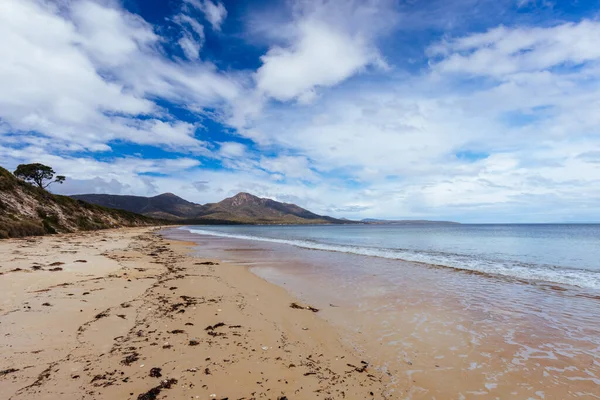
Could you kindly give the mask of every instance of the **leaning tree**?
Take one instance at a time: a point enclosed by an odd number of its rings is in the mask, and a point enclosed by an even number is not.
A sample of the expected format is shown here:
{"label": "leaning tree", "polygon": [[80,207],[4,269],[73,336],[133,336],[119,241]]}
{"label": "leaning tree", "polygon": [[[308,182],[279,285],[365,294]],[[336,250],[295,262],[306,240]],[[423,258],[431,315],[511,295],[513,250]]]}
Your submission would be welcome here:
{"label": "leaning tree", "polygon": [[55,171],[51,167],[38,163],[34,163],[30,164],[20,164],[14,172],[15,176],[25,181],[35,183],[39,188],[44,189],[53,183],[59,183],[61,184],[65,181],[66,177],[61,175],[55,175]]}

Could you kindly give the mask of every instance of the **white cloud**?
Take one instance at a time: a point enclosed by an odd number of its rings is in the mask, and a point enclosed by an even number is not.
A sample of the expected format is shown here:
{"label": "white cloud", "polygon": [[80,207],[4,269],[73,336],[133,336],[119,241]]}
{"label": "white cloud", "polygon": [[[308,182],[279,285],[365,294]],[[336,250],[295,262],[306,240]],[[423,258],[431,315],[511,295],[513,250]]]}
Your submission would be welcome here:
{"label": "white cloud", "polygon": [[116,157],[109,161],[100,161],[88,158],[59,156],[49,153],[41,146],[30,145],[19,150],[0,146],[0,155],[10,162],[6,165],[14,166],[18,163],[26,163],[38,161],[45,164],[52,165],[55,170],[68,177],[79,179],[90,179],[98,176],[102,178],[119,179],[133,173],[137,174],[150,173],[170,174],[176,172],[199,166],[201,161],[190,158],[156,159],[143,159],[131,156],[123,157]]}
{"label": "white cloud", "polygon": [[188,27],[200,37],[204,38],[204,26],[195,19],[183,13],[179,13],[174,19],[174,21],[183,26]]}
{"label": "white cloud", "polygon": [[444,73],[453,72],[500,77],[510,74],[545,70],[558,66],[572,66],[600,59],[600,49],[596,42],[600,34],[600,22],[588,20],[584,20],[578,23],[567,23],[548,28],[517,28],[513,29],[500,26],[487,32],[459,38],[436,44],[429,49],[430,54],[443,56],[442,60],[434,65],[434,69]]}
{"label": "white cloud", "polygon": [[311,171],[310,162],[306,157],[298,156],[280,156],[276,157],[261,157],[259,167],[274,174],[293,179],[298,179],[306,181],[316,181],[318,178],[314,171]]}
{"label": "white cloud", "polygon": [[[59,9],[51,3],[24,0],[0,2],[0,50],[4,60],[0,65],[0,116],[7,131],[18,132],[25,136],[33,131],[55,140],[52,145],[65,148],[59,140],[92,151],[109,149],[108,143],[118,140],[151,145],[164,145],[195,151],[205,146],[194,137],[193,125],[173,120],[149,98],[158,97],[169,100],[199,112],[205,106],[216,106],[233,100],[240,94],[240,87],[235,79],[219,73],[212,64],[199,62],[190,63],[171,61],[163,56],[157,44],[162,40],[144,20],[120,8],[89,1],[65,3],[66,9]],[[181,19],[196,38],[201,31],[201,26],[185,16]],[[188,57],[193,58],[193,52],[188,48]]]}
{"label": "white cloud", "polygon": [[227,16],[227,11],[223,4],[219,1],[214,2],[211,0],[183,0],[204,13],[205,17],[211,24],[214,30],[220,30],[222,24]]}
{"label": "white cloud", "polygon": [[154,181],[156,177],[145,174],[171,175],[184,172],[199,166],[200,161],[189,158],[167,159],[143,159],[136,157],[116,157],[107,161],[100,161],[89,158],[79,157],[65,157],[48,153],[46,148],[35,144],[18,150],[0,146],[0,156],[3,160],[3,166],[13,170],[20,163],[40,162],[52,166],[58,174],[66,175],[67,179],[63,185],[51,187],[54,192],[67,194],[86,193],[99,193],[151,195],[161,193]]}
{"label": "white cloud", "polygon": [[[339,2],[319,1],[296,1],[284,17],[260,20],[266,52],[257,71],[223,72],[204,58],[204,27],[193,16],[195,9],[185,6],[170,20],[180,27],[175,39],[186,57],[166,57],[162,47],[169,44],[158,29],[111,2],[62,2],[60,11],[52,2],[13,0],[0,2],[0,147],[0,158],[7,167],[30,161],[47,163],[70,178],[66,184],[55,188],[64,192],[105,191],[144,195],[170,191],[196,202],[217,201],[241,191],[300,204],[314,211],[349,217],[440,217],[466,220],[580,220],[600,212],[600,143],[598,127],[600,123],[600,53],[594,41],[600,32],[600,23],[588,20],[545,27],[498,27],[485,32],[445,40],[430,47],[431,67],[413,75],[386,67],[379,44],[397,21],[393,1],[380,0]],[[242,144],[229,139],[203,140],[198,124],[181,121],[159,106],[164,100],[228,123],[254,144]],[[112,144],[125,142],[157,146],[180,159],[144,159],[142,155],[119,157],[104,161],[72,154],[89,151],[109,151]],[[219,30],[227,12],[220,2],[186,0],[204,12],[213,29]],[[228,169],[219,171],[203,169],[194,156],[208,156]],[[441,13],[443,4],[437,1],[435,13]]]}
{"label": "white cloud", "polygon": [[223,157],[230,158],[235,158],[244,157],[246,154],[246,146],[240,143],[236,142],[224,142],[220,144],[219,154]]}
{"label": "white cloud", "polygon": [[[0,6],[0,50],[5,61],[0,64],[0,85],[3,89],[0,93],[0,116],[9,124],[23,130],[28,130],[31,121],[37,121],[41,124],[59,123],[66,125],[79,123],[88,119],[98,117],[100,110],[140,114],[152,112],[155,108],[151,102],[124,92],[123,87],[116,83],[104,81],[96,72],[92,63],[75,45],[78,38],[74,26],[58,17],[49,10],[28,2],[3,2]],[[52,116],[53,121],[49,121],[47,116]]]}
{"label": "white cloud", "polygon": [[184,52],[187,58],[191,60],[195,60],[199,58],[199,54],[202,44],[198,41],[194,39],[187,34],[180,38],[178,42],[180,46]]}
{"label": "white cloud", "polygon": [[267,37],[271,43],[268,52],[261,57],[262,65],[257,71],[255,77],[257,90],[267,96],[280,101],[296,100],[304,105],[317,99],[319,88],[332,87],[365,70],[370,66],[384,69],[388,67],[376,45],[376,40],[388,32],[395,15],[393,5],[387,1],[356,2],[352,1],[342,3],[334,2],[294,2],[291,20],[281,23],[264,21],[270,17],[263,15],[256,23],[259,34]]}
{"label": "white cloud", "polygon": [[[597,64],[597,50],[589,46],[596,36],[596,22],[584,21],[578,24],[567,23],[548,28],[496,28],[486,33],[471,35],[441,43],[431,51],[436,60],[431,70],[411,77],[404,75],[378,83],[352,82],[322,95],[311,105],[270,106],[241,132],[264,146],[304,154],[310,161],[309,167],[322,173],[324,182],[331,183],[338,177],[346,182],[350,180],[364,189],[344,189],[345,197],[328,192],[327,198],[338,198],[336,210],[360,210],[361,216],[414,217],[444,215],[465,220],[517,220],[537,221],[581,219],[600,204],[599,176],[600,166],[594,157],[581,156],[600,149],[599,130],[600,69]],[[479,74],[497,78],[483,85],[473,85],[468,79]],[[489,64],[477,62],[479,55],[491,52]],[[461,152],[476,154],[474,158],[460,156]],[[455,78],[459,70],[466,80]],[[540,211],[532,210],[532,198]]]}
{"label": "white cloud", "polygon": [[181,13],[174,18],[174,21],[182,27],[182,36],[178,42],[186,57],[191,60],[196,60],[200,57],[200,52],[205,40],[204,27],[193,18],[185,14]]}
{"label": "white cloud", "polygon": [[[75,40],[84,46],[90,56],[104,65],[117,66],[126,63],[129,57],[136,56],[140,49],[153,45],[161,39],[153,31],[152,27],[140,17],[122,10],[101,5],[92,1],[83,1],[73,2],[70,9],[72,20],[78,35],[73,35]],[[53,17],[57,17],[56,13]]]}
{"label": "white cloud", "polygon": [[300,98],[306,102],[314,97],[314,88],[322,86],[332,86],[344,80],[358,72],[370,64],[375,64],[381,61],[378,52],[359,36],[353,37],[317,20],[307,20],[299,23],[297,37],[292,45],[286,48],[276,47],[271,48],[261,59],[263,64],[256,73],[257,89],[278,100],[284,101]]}

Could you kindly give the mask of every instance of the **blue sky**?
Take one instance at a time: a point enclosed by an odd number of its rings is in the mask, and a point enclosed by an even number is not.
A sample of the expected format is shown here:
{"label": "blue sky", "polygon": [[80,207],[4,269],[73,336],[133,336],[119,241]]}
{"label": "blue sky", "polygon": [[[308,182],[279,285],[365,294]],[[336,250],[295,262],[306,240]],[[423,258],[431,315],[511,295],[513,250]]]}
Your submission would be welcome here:
{"label": "blue sky", "polygon": [[399,1],[383,0],[345,1],[85,0],[7,0],[0,3],[0,164],[12,170],[21,162],[43,162],[68,177],[66,184],[52,188],[60,194],[101,193],[148,195],[171,192],[198,203],[215,202],[241,191],[297,204],[319,213],[348,218],[413,218],[448,219],[466,222],[579,222],[600,220],[600,38],[599,1],[461,0]]}

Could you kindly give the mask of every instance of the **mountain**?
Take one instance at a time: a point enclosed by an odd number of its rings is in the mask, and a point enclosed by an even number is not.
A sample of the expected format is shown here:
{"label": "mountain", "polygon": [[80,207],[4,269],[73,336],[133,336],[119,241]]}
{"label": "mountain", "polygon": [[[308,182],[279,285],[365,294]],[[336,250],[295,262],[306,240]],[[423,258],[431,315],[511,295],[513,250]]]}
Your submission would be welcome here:
{"label": "mountain", "polygon": [[171,193],[166,193],[152,197],[133,196],[123,195],[95,194],[72,195],[71,198],[84,201],[88,203],[95,204],[111,208],[124,210],[156,218],[175,219],[183,219],[200,214],[204,208],[204,206],[187,201]]}
{"label": "mountain", "polygon": [[160,222],[149,217],[122,210],[117,210],[87,203],[65,196],[55,195],[18,179],[6,169],[0,167],[0,238],[18,237],[34,235],[43,235],[48,233],[69,232],[128,226],[144,226],[156,224]]}
{"label": "mountain", "polygon": [[205,205],[205,210],[199,215],[202,219],[225,220],[242,223],[273,224],[302,224],[343,223],[343,221],[330,217],[318,215],[300,207],[294,204],[283,203],[242,192],[232,197],[224,199],[220,202]]}
{"label": "mountain", "polygon": [[222,223],[259,224],[303,224],[344,223],[344,221],[329,217],[318,215],[293,204],[283,203],[255,196],[248,193],[241,193],[216,203],[210,203],[203,205],[192,203],[168,193],[152,197],[86,194],[70,196],[76,199],[103,206],[117,208],[150,216],[170,219],[188,223],[208,223],[213,224]]}
{"label": "mountain", "polygon": [[444,224],[450,225],[459,224],[461,223],[449,221],[443,221],[421,220],[385,220],[379,219],[367,218],[360,221],[360,222],[368,224],[384,224],[407,225],[430,225],[437,224],[446,225]]}

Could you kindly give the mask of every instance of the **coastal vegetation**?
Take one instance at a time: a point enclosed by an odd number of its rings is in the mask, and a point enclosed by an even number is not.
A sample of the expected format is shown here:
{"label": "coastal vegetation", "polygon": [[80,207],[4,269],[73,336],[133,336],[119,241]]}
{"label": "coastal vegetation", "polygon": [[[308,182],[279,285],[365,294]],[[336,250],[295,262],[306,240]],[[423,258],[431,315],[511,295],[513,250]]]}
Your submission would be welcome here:
{"label": "coastal vegetation", "polygon": [[19,178],[0,166],[0,238],[7,238],[92,230],[129,226],[144,226],[158,224],[159,220],[124,210],[117,210],[91,204],[64,196],[53,194],[44,189],[51,183],[55,182],[60,183],[65,179],[61,176],[54,176],[54,171],[46,169],[42,164],[28,164],[34,167],[17,168]]}
{"label": "coastal vegetation", "polygon": [[13,174],[18,178],[28,182],[34,182],[40,189],[44,189],[53,183],[59,183],[61,184],[65,181],[66,177],[62,175],[55,175],[53,168],[39,163],[34,163],[30,164],[19,164]]}

